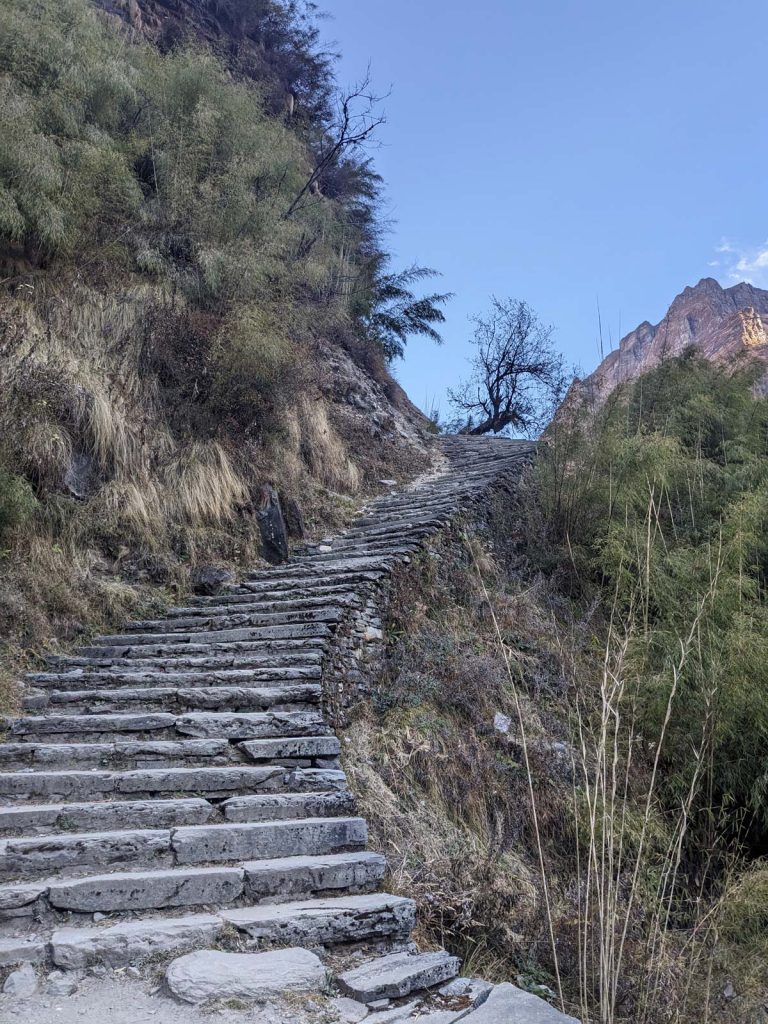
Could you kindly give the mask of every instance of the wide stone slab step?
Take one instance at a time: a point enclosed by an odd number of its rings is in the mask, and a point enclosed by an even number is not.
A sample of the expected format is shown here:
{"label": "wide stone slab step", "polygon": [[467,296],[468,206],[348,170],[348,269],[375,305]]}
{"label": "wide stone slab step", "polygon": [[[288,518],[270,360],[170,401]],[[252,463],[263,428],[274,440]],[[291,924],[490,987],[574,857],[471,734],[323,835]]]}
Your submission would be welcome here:
{"label": "wide stone slab step", "polygon": [[363,1003],[384,999],[404,998],[413,992],[431,988],[456,977],[460,967],[460,960],[443,950],[421,954],[395,953],[371,960],[338,976],[336,980],[341,992]]}
{"label": "wide stone slab step", "polygon": [[229,799],[221,806],[225,817],[229,821],[243,822],[326,817],[338,817],[354,813],[355,801],[350,791],[334,791],[240,796]]}
{"label": "wide stone slab step", "polygon": [[174,800],[108,801],[97,803],[30,804],[0,805],[0,835],[5,836],[23,833],[31,834],[43,832],[122,829],[129,827],[163,828],[207,823],[216,810],[212,805],[200,797]]}
{"label": "wide stone slab step", "polygon": [[152,917],[144,920],[125,922],[105,927],[59,929],[52,934],[50,945],[53,961],[59,968],[80,969],[97,964],[118,967],[140,962],[149,957],[201,946],[209,946],[217,940],[224,928],[222,917],[211,914],[198,914],[174,918]]}
{"label": "wide stone slab step", "polygon": [[47,944],[37,939],[9,938],[0,938],[0,967],[6,967],[24,963],[37,963],[45,959],[47,952]]}
{"label": "wide stone slab step", "polygon": [[94,739],[105,737],[109,738],[118,733],[129,733],[146,738],[173,738],[180,737],[246,739],[301,735],[319,735],[330,731],[321,714],[315,711],[273,711],[267,712],[240,713],[194,712],[182,715],[161,712],[135,713],[109,713],[85,715],[63,715],[25,716],[9,720],[9,732],[11,736],[48,737],[49,742],[66,741],[72,742],[90,733]]}
{"label": "wide stone slab step", "polygon": [[24,702],[24,710],[34,710],[42,713],[51,711],[55,714],[69,713],[75,715],[84,713],[101,714],[107,711],[120,711],[126,708],[140,707],[144,711],[155,708],[181,712],[191,709],[226,710],[263,710],[274,707],[278,710],[299,710],[301,705],[318,704],[323,693],[319,683],[288,683],[276,687],[252,686],[230,686],[206,685],[204,680],[201,686],[180,688],[160,685],[136,688],[129,687],[80,690],[53,690],[27,697]]}
{"label": "wide stone slab step", "polygon": [[175,829],[116,830],[111,832],[63,833],[38,837],[30,836],[0,840],[0,879],[11,881],[47,876],[60,870],[73,875],[91,867],[158,868],[275,858],[303,854],[314,855],[340,852],[364,847],[367,837],[365,820],[358,818],[326,818],[179,827]]}
{"label": "wide stone slab step", "polygon": [[315,623],[297,623],[248,627],[213,629],[207,631],[123,634],[97,636],[94,640],[94,646],[105,647],[135,646],[165,644],[196,644],[245,641],[261,639],[310,638],[322,638],[330,636],[331,628],[325,621]]}
{"label": "wide stone slab step", "polygon": [[229,594],[212,597],[198,597],[193,604],[169,608],[166,612],[166,617],[170,624],[178,618],[214,616],[253,611],[290,611],[326,607],[330,604],[340,607],[359,606],[360,598],[353,588],[343,585],[331,585],[304,595],[276,591],[272,597],[268,591],[262,594],[238,595]]}
{"label": "wide stone slab step", "polygon": [[239,684],[275,686],[296,684],[301,681],[319,680],[321,676],[320,662],[303,665],[291,665],[280,668],[270,665],[255,668],[223,665],[219,668],[207,669],[199,668],[180,670],[169,668],[160,671],[147,667],[143,661],[125,662],[119,666],[102,667],[95,664],[93,668],[81,667],[68,671],[37,673],[29,673],[26,682],[37,689],[86,692],[88,700],[91,689],[152,686],[157,687],[196,687]]}
{"label": "wide stone slab step", "polygon": [[379,854],[364,851],[320,856],[297,856],[275,859],[247,862],[243,865],[245,872],[245,893],[248,898],[256,900],[278,896],[283,897],[297,897],[334,890],[361,891],[378,885],[384,877],[387,867],[385,858]]}
{"label": "wide stone slab step", "polygon": [[92,661],[107,659],[111,661],[126,659],[130,661],[149,659],[156,659],[182,661],[189,658],[225,658],[256,654],[261,655],[277,652],[297,653],[324,651],[328,644],[328,637],[304,637],[280,639],[257,639],[233,641],[208,641],[200,643],[181,642],[165,643],[149,643],[132,646],[121,645],[111,646],[84,646],[79,649],[74,659]]}
{"label": "wide stone slab step", "polygon": [[382,893],[337,897],[233,909],[222,911],[220,916],[223,920],[262,945],[279,944],[298,944],[308,946],[333,945],[383,939],[400,940],[407,938],[415,924],[415,903],[411,900]]}
{"label": "wide stone slab step", "polygon": [[5,770],[32,767],[50,768],[55,766],[68,768],[74,765],[109,766],[128,768],[145,767],[192,762],[200,764],[215,764],[238,760],[237,751],[226,739],[217,740],[149,741],[120,740],[116,742],[71,744],[65,743],[0,743],[0,769]]}
{"label": "wide stone slab step", "polygon": [[336,758],[340,753],[340,742],[335,735],[308,737],[290,737],[244,741],[237,745],[253,761],[262,761],[286,759]]}
{"label": "wide stone slab step", "polygon": [[[277,765],[229,765],[212,767],[164,767],[119,771],[97,770],[77,770],[0,773],[0,796],[27,800],[56,798],[77,800],[88,795],[92,800],[102,796],[140,797],[153,795],[186,793],[214,797],[228,797],[240,792],[291,790],[298,789],[302,773]],[[306,779],[314,781],[315,775],[309,775]]]}
{"label": "wide stone slab step", "polygon": [[99,912],[106,913],[212,905],[225,905],[238,899],[243,894],[245,873],[242,867],[211,867],[199,868],[188,867],[148,872],[115,873],[57,882],[49,886],[46,896],[51,906],[59,910],[89,913]]}
{"label": "wide stone slab step", "polygon": [[316,607],[297,608],[284,608],[277,610],[251,610],[239,608],[235,609],[224,607],[216,614],[209,610],[205,613],[169,616],[162,619],[130,621],[126,625],[126,629],[132,633],[153,633],[166,634],[172,632],[204,632],[226,630],[245,627],[280,625],[299,623],[336,623],[343,617],[340,605],[327,603]]}

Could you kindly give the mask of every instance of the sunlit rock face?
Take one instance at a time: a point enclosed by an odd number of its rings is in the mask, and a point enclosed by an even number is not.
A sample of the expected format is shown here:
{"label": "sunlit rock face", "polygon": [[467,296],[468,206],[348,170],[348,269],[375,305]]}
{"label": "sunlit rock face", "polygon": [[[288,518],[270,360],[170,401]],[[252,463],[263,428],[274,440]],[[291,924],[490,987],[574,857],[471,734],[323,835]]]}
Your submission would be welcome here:
{"label": "sunlit rock face", "polygon": [[675,298],[661,322],[655,326],[645,321],[622,339],[618,348],[611,352],[591,375],[575,384],[566,402],[569,406],[577,399],[583,398],[599,407],[616,387],[655,368],[667,358],[679,355],[691,347],[704,357],[718,363],[735,367],[751,357],[766,361],[766,372],[760,384],[762,390],[768,390],[768,292],[745,282],[725,289],[713,278],[704,278],[695,286],[686,288]]}

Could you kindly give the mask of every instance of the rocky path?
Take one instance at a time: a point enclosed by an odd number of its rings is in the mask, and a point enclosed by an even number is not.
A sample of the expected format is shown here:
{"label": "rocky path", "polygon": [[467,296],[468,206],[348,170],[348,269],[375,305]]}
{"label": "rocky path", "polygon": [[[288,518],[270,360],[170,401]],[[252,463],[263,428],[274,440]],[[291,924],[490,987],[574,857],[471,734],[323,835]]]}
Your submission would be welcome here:
{"label": "rocky path", "polygon": [[[510,440],[444,439],[444,469],[425,483],[374,500],[346,532],[280,567],[258,570],[220,596],[197,599],[155,621],[130,622],[123,633],[100,637],[73,655],[51,658],[47,671],[28,675],[22,715],[8,721],[0,756],[0,970],[25,961],[66,969],[127,966],[153,955],[229,943],[230,949],[293,945],[330,948],[355,944],[396,955],[406,948],[416,914],[412,900],[379,891],[387,868],[383,857],[366,849],[367,832],[339,766],[339,744],[323,712],[323,684],[333,687],[334,657],[379,630],[365,622],[371,593],[436,530],[505,475],[516,473],[531,446]],[[389,987],[401,994],[453,978],[459,965],[445,953],[412,954],[384,978],[381,964],[361,968],[346,990],[364,1001]]]}

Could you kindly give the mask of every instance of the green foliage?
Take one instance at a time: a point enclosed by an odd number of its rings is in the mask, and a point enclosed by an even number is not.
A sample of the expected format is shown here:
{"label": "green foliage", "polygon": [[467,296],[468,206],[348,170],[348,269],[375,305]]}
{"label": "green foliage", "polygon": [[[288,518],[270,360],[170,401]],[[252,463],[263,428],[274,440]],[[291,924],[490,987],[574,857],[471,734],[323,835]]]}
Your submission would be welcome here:
{"label": "green foliage", "polygon": [[706,830],[724,813],[735,827],[742,812],[758,835],[768,832],[768,608],[765,589],[768,566],[768,400],[753,395],[754,372],[729,373],[689,354],[666,363],[617,395],[593,422],[556,426],[536,471],[537,497],[542,516],[538,538],[538,565],[551,570],[556,567],[569,579],[574,593],[601,600],[612,621],[629,635],[627,669],[634,681],[639,735],[659,736],[671,689],[675,687],[673,710],[663,749],[665,791],[670,807],[679,807],[696,771],[707,796],[699,822]]}
{"label": "green foliage", "polygon": [[38,504],[30,486],[27,481],[20,477],[12,474],[0,467],[0,544],[7,539],[14,529],[24,524],[34,513]]}
{"label": "green foliage", "polygon": [[[341,152],[316,181],[319,190],[286,216],[315,174],[316,150],[333,133],[331,58],[314,50],[317,40],[312,4],[266,0],[247,5],[231,0],[218,12],[234,34],[255,41],[264,58],[245,67],[237,80],[215,55],[188,47],[162,54],[108,24],[85,0],[19,0],[0,9],[0,256],[21,251],[36,266],[69,260],[92,269],[117,265],[177,287],[196,307],[224,316],[237,304],[273,306],[282,302],[305,307],[305,325],[318,318],[340,329],[352,319],[361,325],[370,343],[381,345],[389,356],[400,355],[407,336],[416,333],[438,338],[431,324],[441,321],[440,296],[417,298],[406,286],[427,273],[414,268],[401,274],[371,273],[388,262],[378,243],[377,205],[380,180],[367,161]],[[284,118],[280,97],[299,104],[294,117]]]}

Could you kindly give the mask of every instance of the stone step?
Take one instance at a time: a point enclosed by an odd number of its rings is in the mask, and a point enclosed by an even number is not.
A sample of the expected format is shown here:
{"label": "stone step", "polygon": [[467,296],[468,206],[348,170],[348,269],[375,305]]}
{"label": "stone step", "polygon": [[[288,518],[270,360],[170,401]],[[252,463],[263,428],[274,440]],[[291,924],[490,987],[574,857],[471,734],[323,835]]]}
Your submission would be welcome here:
{"label": "stone step", "polygon": [[[301,777],[308,771],[304,769],[291,770],[279,765],[233,765],[210,767],[169,767],[120,771],[96,770],[25,771],[0,773],[0,797],[8,799],[91,802],[101,797],[151,798],[161,794],[194,794],[216,799],[256,791],[298,791],[301,787]],[[309,774],[310,779],[317,779],[317,774]]]}
{"label": "stone step", "polygon": [[299,758],[297,759],[332,758],[339,757],[340,745],[337,736],[327,735],[328,736],[292,737],[243,741],[238,746],[251,760],[258,761],[268,761]]}
{"label": "stone step", "polygon": [[244,863],[245,879],[245,896],[252,900],[266,899],[278,896],[282,898],[307,896],[311,894],[343,889],[360,891],[379,885],[386,872],[386,859],[379,854],[363,851],[321,856],[295,856],[270,860],[261,860]]}
{"label": "stone step", "polygon": [[309,947],[379,940],[406,940],[415,923],[415,905],[412,900],[382,893],[310,900],[225,910],[219,915],[223,920],[261,945],[288,944]]}
{"label": "stone step", "polygon": [[322,689],[319,683],[287,683],[280,686],[227,686],[205,685],[184,688],[158,685],[151,687],[132,688],[128,686],[115,689],[55,690],[32,694],[24,699],[24,710],[57,714],[102,714],[107,711],[119,712],[123,710],[138,707],[146,711],[154,709],[182,713],[188,710],[218,710],[255,711],[273,708],[280,711],[296,711],[307,705],[321,703]]}
{"label": "stone step", "polygon": [[[158,828],[200,824],[207,822],[215,812],[214,806],[202,798],[136,801],[132,800],[87,803],[29,804],[0,805],[0,836],[88,830],[108,831],[129,828]],[[233,820],[256,820],[235,817]]]}
{"label": "stone step", "polygon": [[307,574],[306,570],[299,574],[290,574],[281,578],[261,578],[260,573],[253,573],[230,591],[220,596],[223,603],[227,604],[238,599],[249,600],[265,598],[274,600],[313,595],[332,595],[354,586],[356,592],[378,583],[386,576],[386,568],[376,567],[370,569],[337,573],[331,576],[314,573]]}
{"label": "stone step", "polygon": [[164,909],[182,907],[222,906],[231,903],[243,895],[245,884],[245,870],[241,867],[187,867],[141,872],[120,872],[55,882],[47,890],[46,899],[54,909],[86,913],[106,913]]}
{"label": "stone step", "polygon": [[367,575],[378,573],[382,576],[390,573],[393,563],[388,557],[347,554],[336,556],[329,560],[320,560],[316,554],[295,557],[289,566],[272,574],[269,570],[257,570],[247,577],[237,588],[236,592],[254,588],[262,590],[275,586],[289,586],[295,581],[302,580],[302,591],[306,592],[304,581],[308,579],[320,580],[329,583],[347,580],[351,574],[365,573]]}
{"label": "stone step", "polygon": [[228,821],[241,822],[330,817],[338,817],[353,814],[355,810],[355,800],[349,791],[338,790],[329,792],[315,792],[248,795],[230,798],[221,806],[225,817]]}
{"label": "stone step", "polygon": [[202,669],[182,671],[173,669],[166,671],[147,669],[142,661],[127,663],[127,667],[79,667],[75,670],[63,672],[30,673],[27,678],[29,685],[36,688],[79,691],[92,688],[139,687],[143,685],[162,687],[181,686],[191,686],[198,687],[234,684],[261,684],[274,686],[293,683],[303,680],[318,680],[322,677],[320,663],[303,666],[246,668],[234,667],[210,671]]}
{"label": "stone step", "polygon": [[194,604],[169,608],[166,612],[166,616],[169,621],[177,618],[224,615],[249,610],[268,611],[299,610],[326,606],[332,604],[341,607],[359,606],[360,600],[357,592],[345,584],[312,589],[306,594],[281,591],[237,595],[229,594],[196,598]]}
{"label": "stone step", "polygon": [[267,656],[274,652],[285,652],[296,654],[307,652],[322,652],[327,649],[328,637],[305,637],[277,639],[257,639],[245,641],[191,643],[187,642],[161,643],[147,643],[135,646],[86,646],[79,649],[76,660],[84,659],[89,662],[96,660],[131,660],[158,659],[177,662],[192,658],[235,658],[245,655],[259,654]]}
{"label": "stone step", "polygon": [[81,969],[93,965],[120,967],[143,962],[150,957],[198,947],[210,947],[223,932],[225,924],[221,917],[213,914],[196,914],[173,918],[152,917],[142,920],[122,922],[116,925],[87,928],[62,928],[53,933],[50,943],[51,955],[56,966],[67,969]]}
{"label": "stone step", "polygon": [[297,735],[321,735],[329,730],[321,714],[315,711],[268,711],[247,713],[228,712],[193,712],[179,716],[171,713],[66,715],[28,716],[9,720],[9,734],[13,737],[29,737],[47,736],[50,742],[63,742],[89,734],[94,739],[102,737],[113,740],[115,733],[129,733],[141,738],[171,739],[180,737],[250,739]]}
{"label": "stone step", "polygon": [[321,622],[303,622],[278,625],[250,626],[193,631],[137,633],[133,634],[120,634],[97,636],[94,640],[94,647],[131,647],[147,645],[188,643],[195,644],[281,639],[324,638],[331,635],[331,627],[326,621]]}
{"label": "stone step", "polygon": [[364,819],[344,817],[188,826],[170,829],[119,830],[108,832],[91,832],[5,839],[0,841],[0,878],[8,881],[47,877],[54,873],[72,876],[81,875],[90,868],[143,868],[160,869],[178,866],[226,863],[301,855],[319,855],[363,848],[368,837]]}
{"label": "stone step", "polygon": [[128,768],[154,767],[185,763],[216,764],[240,760],[237,750],[226,739],[216,740],[145,741],[120,740],[116,742],[71,744],[63,743],[0,743],[0,770],[14,770],[32,767],[53,767],[68,768],[88,765],[101,767]]}
{"label": "stone step", "polygon": [[0,938],[0,967],[6,967],[24,963],[38,963],[45,959],[47,952],[47,944],[37,939],[9,938]]}
{"label": "stone step", "polygon": [[443,950],[439,951],[417,954],[398,952],[370,960],[335,977],[341,992],[363,1004],[383,999],[403,999],[412,993],[437,986],[457,976],[460,966],[460,961]]}
{"label": "stone step", "polygon": [[181,616],[168,616],[162,619],[133,621],[126,624],[131,633],[151,633],[155,634],[204,632],[229,630],[245,627],[275,626],[291,624],[336,623],[341,619],[342,611],[338,605],[326,604],[316,608],[294,609],[283,609],[276,611],[252,611],[239,609],[223,608],[220,614],[214,614],[209,610],[204,613]]}
{"label": "stone step", "polygon": [[[79,671],[84,675],[106,669],[145,671],[172,671],[179,672],[187,670],[202,671],[208,670],[219,671],[230,669],[265,671],[295,667],[305,668],[321,664],[323,657],[323,646],[309,646],[305,640],[298,649],[275,650],[270,648],[230,653],[222,652],[208,657],[204,654],[190,655],[186,649],[176,657],[144,657],[138,659],[126,656],[108,657],[52,656],[47,659],[53,674],[70,676]],[[42,673],[30,673],[32,678]],[[126,652],[121,648],[121,655]]]}

